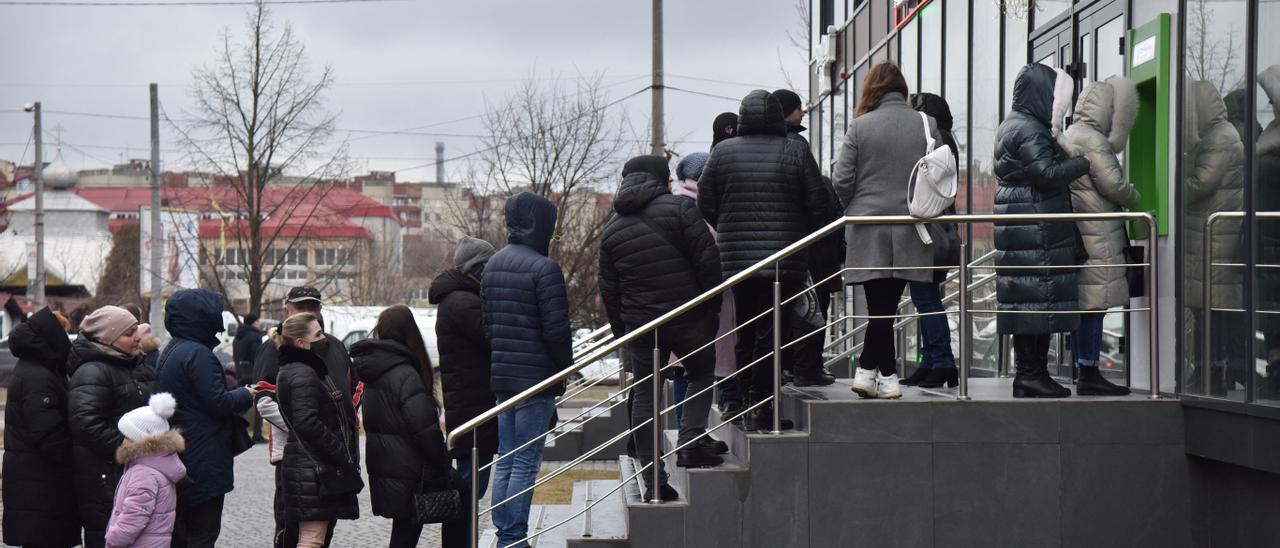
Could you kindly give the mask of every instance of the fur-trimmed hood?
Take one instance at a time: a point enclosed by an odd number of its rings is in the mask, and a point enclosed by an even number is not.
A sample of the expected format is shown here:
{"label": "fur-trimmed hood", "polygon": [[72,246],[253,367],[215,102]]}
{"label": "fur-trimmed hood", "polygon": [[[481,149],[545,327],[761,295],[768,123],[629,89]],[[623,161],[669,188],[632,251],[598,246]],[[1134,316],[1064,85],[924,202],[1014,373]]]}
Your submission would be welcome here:
{"label": "fur-trimmed hood", "polygon": [[1089,126],[1106,137],[1113,151],[1118,153],[1124,150],[1136,119],[1138,103],[1136,87],[1129,79],[1118,76],[1113,76],[1105,81],[1089,84],[1081,94],[1077,102],[1074,115],[1074,123]]}
{"label": "fur-trimmed hood", "polygon": [[[164,435],[147,438],[141,442],[134,442],[127,439],[116,449],[116,460],[119,464],[127,466],[147,457],[173,455],[185,451],[185,441],[178,429],[171,429]],[[185,475],[185,468],[182,468],[182,475]],[[163,473],[169,474],[164,470],[159,470]]]}

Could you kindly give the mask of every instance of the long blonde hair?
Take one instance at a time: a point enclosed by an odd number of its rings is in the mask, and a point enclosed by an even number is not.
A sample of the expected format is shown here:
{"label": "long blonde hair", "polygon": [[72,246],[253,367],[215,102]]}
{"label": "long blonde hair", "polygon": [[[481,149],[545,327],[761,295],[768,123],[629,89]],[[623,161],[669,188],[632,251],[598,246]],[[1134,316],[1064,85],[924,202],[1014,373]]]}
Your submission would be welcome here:
{"label": "long blonde hair", "polygon": [[311,313],[300,313],[288,317],[278,326],[272,330],[270,339],[278,348],[282,348],[286,346],[295,346],[294,341],[298,339],[306,338],[310,331],[309,327],[311,323],[318,321],[317,316]]}

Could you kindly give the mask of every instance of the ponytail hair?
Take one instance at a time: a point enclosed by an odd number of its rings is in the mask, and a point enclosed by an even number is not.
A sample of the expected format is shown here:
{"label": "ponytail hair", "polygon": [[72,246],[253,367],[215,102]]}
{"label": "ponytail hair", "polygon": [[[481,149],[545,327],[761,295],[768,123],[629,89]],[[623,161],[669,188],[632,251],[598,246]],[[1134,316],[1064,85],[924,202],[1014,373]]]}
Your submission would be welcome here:
{"label": "ponytail hair", "polygon": [[288,346],[295,346],[294,341],[308,336],[310,331],[309,327],[311,323],[318,321],[317,316],[311,313],[300,313],[288,317],[278,326],[271,331],[270,339],[279,349]]}

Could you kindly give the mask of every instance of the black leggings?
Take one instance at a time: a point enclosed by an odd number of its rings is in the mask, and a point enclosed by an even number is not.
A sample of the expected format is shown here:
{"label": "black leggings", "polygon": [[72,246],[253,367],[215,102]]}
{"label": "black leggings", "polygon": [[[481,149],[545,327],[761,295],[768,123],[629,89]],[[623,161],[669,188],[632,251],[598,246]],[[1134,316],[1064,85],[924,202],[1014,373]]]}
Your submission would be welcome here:
{"label": "black leggings", "polygon": [[411,519],[393,519],[389,548],[416,548],[420,539],[424,526]]}
{"label": "black leggings", "polygon": [[[888,376],[897,373],[893,329],[894,319],[889,318],[869,320],[864,339],[864,348],[858,362],[859,367],[863,369],[878,369],[881,375]],[[868,280],[862,283],[870,316],[891,316],[898,314],[898,306],[908,281],[890,278]]]}

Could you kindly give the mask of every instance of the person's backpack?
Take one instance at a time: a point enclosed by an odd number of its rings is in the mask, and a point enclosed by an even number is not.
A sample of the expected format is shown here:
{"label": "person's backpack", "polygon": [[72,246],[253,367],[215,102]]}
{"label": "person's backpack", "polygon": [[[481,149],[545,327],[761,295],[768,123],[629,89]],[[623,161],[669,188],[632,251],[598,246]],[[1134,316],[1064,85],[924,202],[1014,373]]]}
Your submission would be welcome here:
{"label": "person's backpack", "polygon": [[[949,146],[935,146],[935,141],[930,134],[928,116],[924,113],[919,113],[924,127],[927,147],[927,153],[918,160],[913,168],[908,181],[908,210],[912,216],[922,218],[933,218],[942,214],[954,204],[957,191],[956,159]],[[927,245],[933,244],[925,223],[918,223],[916,227],[921,240]]]}

